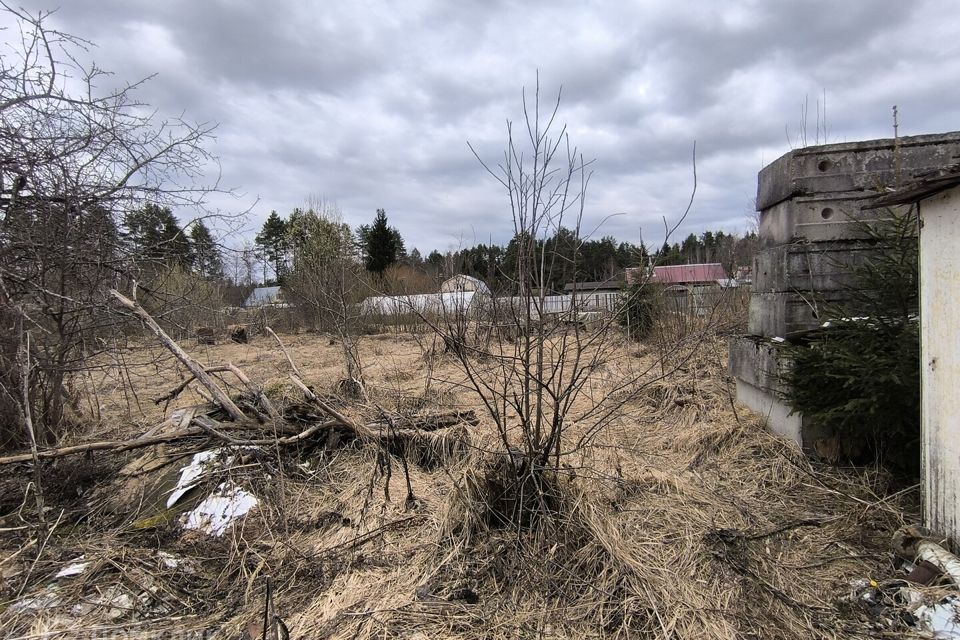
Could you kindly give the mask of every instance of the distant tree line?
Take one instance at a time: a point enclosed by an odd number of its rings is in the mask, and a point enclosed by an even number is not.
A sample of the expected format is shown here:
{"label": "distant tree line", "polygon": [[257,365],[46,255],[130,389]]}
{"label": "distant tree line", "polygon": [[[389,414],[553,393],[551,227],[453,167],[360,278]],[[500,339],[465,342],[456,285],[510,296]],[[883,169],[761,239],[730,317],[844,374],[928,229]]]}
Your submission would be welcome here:
{"label": "distant tree line", "polygon": [[[360,225],[350,233],[353,258],[379,280],[378,289],[393,293],[420,293],[434,290],[438,281],[456,274],[463,274],[483,280],[495,291],[509,293],[514,290],[519,238],[514,237],[505,245],[482,243],[445,252],[433,248],[425,257],[415,246],[408,252],[399,229],[390,225],[384,209],[378,209],[372,222]],[[597,239],[580,237],[572,230],[561,227],[552,236],[536,240],[537,250],[544,249],[557,258],[546,278],[547,287],[554,292],[561,292],[565,284],[572,282],[601,282],[621,279],[624,269],[653,263],[666,265],[720,262],[732,276],[738,267],[750,265],[758,246],[758,236],[752,232],[742,236],[721,231],[707,231],[699,235],[691,234],[681,242],[666,244],[652,254],[644,246],[618,240],[610,235]],[[289,275],[294,256],[291,221],[305,211],[297,208],[285,219],[273,210],[256,237],[256,254],[264,268],[263,282],[270,284],[283,283]]]}
{"label": "distant tree line", "polygon": [[742,236],[721,231],[706,231],[698,236],[691,233],[682,242],[671,244],[665,243],[656,254],[658,264],[667,265],[713,263],[721,263],[732,276],[736,268],[751,265],[754,256],[759,248],[759,238],[756,232],[750,232]]}

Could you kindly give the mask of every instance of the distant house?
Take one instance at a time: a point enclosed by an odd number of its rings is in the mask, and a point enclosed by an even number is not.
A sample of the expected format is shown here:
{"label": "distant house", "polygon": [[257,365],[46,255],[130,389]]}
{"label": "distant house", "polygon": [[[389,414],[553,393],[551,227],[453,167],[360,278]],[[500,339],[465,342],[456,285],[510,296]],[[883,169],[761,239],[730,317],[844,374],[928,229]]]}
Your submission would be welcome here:
{"label": "distant house", "polygon": [[728,280],[728,274],[721,263],[706,263],[702,264],[655,266],[650,281],[665,285],[715,285]]}
{"label": "distant house", "polygon": [[647,282],[662,285],[664,294],[669,303],[669,307],[676,311],[696,315],[706,315],[717,303],[720,290],[737,286],[736,280],[731,279],[721,263],[706,263],[700,264],[655,266],[652,273],[647,269],[643,268],[628,269],[626,273],[628,283],[643,282],[645,277]]}
{"label": "distant house", "polygon": [[588,281],[567,283],[564,287],[564,296],[571,299],[569,304],[573,305],[575,293],[576,306],[580,309],[589,310],[600,310],[613,311],[617,309],[622,300],[622,292],[624,281],[612,278],[604,281]]}
{"label": "distant house", "polygon": [[281,287],[277,286],[255,288],[245,300],[242,305],[243,308],[253,308],[267,306],[285,306]]}
{"label": "distant house", "polygon": [[735,272],[734,277],[738,284],[743,285],[748,285],[752,284],[752,268],[749,266],[738,266]]}
{"label": "distant house", "polygon": [[624,285],[624,281],[619,279],[610,279],[603,281],[597,281],[575,282],[567,283],[564,287],[565,294],[571,294],[574,290],[579,294],[619,293],[622,289]]}
{"label": "distant house", "polygon": [[486,295],[490,295],[491,291],[485,282],[474,277],[461,274],[457,274],[449,278],[442,283],[440,287],[440,293],[455,293],[472,292]]}

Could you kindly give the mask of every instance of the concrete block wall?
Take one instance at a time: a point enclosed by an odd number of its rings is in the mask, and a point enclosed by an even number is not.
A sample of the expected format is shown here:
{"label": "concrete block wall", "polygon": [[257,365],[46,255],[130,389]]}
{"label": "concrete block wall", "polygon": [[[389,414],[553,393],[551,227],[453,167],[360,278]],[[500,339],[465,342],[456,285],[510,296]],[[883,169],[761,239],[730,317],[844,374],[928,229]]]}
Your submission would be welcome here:
{"label": "concrete block wall", "polygon": [[757,205],[761,215],[759,233],[762,249],[755,258],[747,335],[731,340],[729,370],[737,379],[737,399],[768,418],[770,428],[796,441],[812,453],[820,436],[801,415],[793,414],[783,400],[785,390],[778,374],[789,364],[779,361],[777,343],[816,328],[829,318],[829,307],[849,301],[853,281],[851,269],[868,258],[873,249],[857,221],[879,221],[889,215],[886,209],[862,209],[871,199],[896,183],[898,176],[908,176],[949,166],[960,156],[960,132],[815,146],[791,151],[762,169],[758,181]]}

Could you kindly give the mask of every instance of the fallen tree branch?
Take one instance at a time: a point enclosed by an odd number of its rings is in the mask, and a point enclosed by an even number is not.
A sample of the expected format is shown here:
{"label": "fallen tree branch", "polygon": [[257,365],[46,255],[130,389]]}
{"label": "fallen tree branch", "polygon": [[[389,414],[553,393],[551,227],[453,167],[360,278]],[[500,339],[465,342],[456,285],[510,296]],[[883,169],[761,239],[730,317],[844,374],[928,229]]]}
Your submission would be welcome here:
{"label": "fallen tree branch", "polygon": [[206,416],[198,416],[194,418],[194,422],[209,434],[236,446],[270,446],[279,445],[284,446],[299,442],[311,436],[321,429],[332,428],[338,426],[342,426],[339,420],[332,420],[324,422],[319,422],[303,430],[286,437],[280,438],[275,437],[267,438],[244,440],[231,436],[223,431],[228,425],[221,424]]}
{"label": "fallen tree branch", "polygon": [[315,404],[323,411],[343,424],[343,425],[353,429],[357,436],[369,440],[375,440],[379,437],[370,429],[364,425],[360,425],[331,407],[321,399],[294,374],[290,374],[291,381],[303,392],[305,397]]}
{"label": "fallen tree branch", "polygon": [[200,364],[185,352],[159,325],[139,304],[111,288],[110,293],[119,301],[122,306],[129,310],[141,320],[157,337],[160,341],[190,372],[211,394],[215,402],[221,406],[233,419],[239,422],[245,422],[249,420],[243,413]]}
{"label": "fallen tree branch", "polygon": [[[158,405],[164,402],[171,401],[181,394],[192,381],[196,379],[192,373],[175,387],[166,393],[153,399],[154,404]],[[206,368],[207,373],[216,373],[230,371],[224,366],[214,367]]]}
{"label": "fallen tree branch", "polygon": [[[107,450],[120,452],[174,441],[204,435],[204,430],[197,428],[192,428],[181,431],[149,437],[123,441],[101,441],[52,449],[38,450],[36,455],[38,459],[52,459],[94,451]],[[0,458],[0,466],[16,463],[32,461],[33,453],[23,453]]]}
{"label": "fallen tree branch", "polygon": [[274,419],[278,418],[279,414],[273,405],[260,388],[253,384],[243,371],[231,363],[227,363],[224,368],[234,374],[248,389],[259,401],[261,405],[267,412],[270,417]]}
{"label": "fallen tree branch", "polygon": [[[193,415],[188,427],[160,435],[149,435],[129,440],[109,441],[100,441],[11,455],[0,458],[0,466],[25,462],[53,459],[95,451],[109,451],[120,452],[202,436],[209,436],[233,446],[284,446],[298,443],[325,429],[341,427],[359,439],[382,446],[386,444],[392,452],[401,440],[416,437],[420,434],[462,424],[477,424],[476,415],[471,411],[458,411],[410,418],[383,432],[389,421],[377,421],[364,424],[358,423],[327,404],[300,380],[291,374],[290,379],[304,394],[306,398],[329,416],[329,420],[317,422],[299,431],[293,425],[280,421],[274,424],[274,430],[283,433],[284,437],[241,439],[226,432],[234,430],[249,430],[253,424],[249,420],[242,423],[221,423],[205,414]],[[231,371],[229,366],[210,368],[210,371]],[[147,433],[155,434],[156,428]],[[209,408],[214,409],[216,405],[212,403]],[[167,420],[165,424],[174,424]]]}
{"label": "fallen tree branch", "polygon": [[233,445],[241,446],[250,444],[250,443],[233,437],[217,429],[219,425],[213,420],[206,416],[198,416],[193,417],[193,423],[197,425],[206,432],[211,435],[227,442]]}
{"label": "fallen tree branch", "polygon": [[303,377],[302,373],[292,359],[289,353],[280,339],[274,331],[269,326],[265,326],[264,330],[272,336],[277,342],[280,348],[287,360],[294,374],[299,378]]}
{"label": "fallen tree branch", "polygon": [[[36,451],[36,459],[41,460],[53,459],[95,451],[104,451],[121,452],[160,444],[164,444],[206,435],[214,437],[235,446],[248,446],[287,445],[302,441],[322,429],[341,425],[339,420],[321,422],[282,438],[275,437],[245,440],[231,436],[224,431],[238,426],[234,424],[221,424],[206,416],[194,416],[192,423],[198,426],[166,434],[119,441],[100,441],[52,449],[40,450]],[[33,461],[35,455],[31,452],[0,457],[0,466]],[[291,433],[288,427],[284,432]]]}

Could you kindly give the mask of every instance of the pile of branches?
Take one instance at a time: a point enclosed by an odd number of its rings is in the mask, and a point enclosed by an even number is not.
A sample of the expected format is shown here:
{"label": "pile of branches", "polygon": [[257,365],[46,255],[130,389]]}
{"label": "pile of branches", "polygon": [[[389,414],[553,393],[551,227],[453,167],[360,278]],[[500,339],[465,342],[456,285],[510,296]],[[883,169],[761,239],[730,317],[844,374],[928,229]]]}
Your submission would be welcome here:
{"label": "pile of branches", "polygon": [[[462,453],[468,448],[461,438],[436,438],[436,432],[479,422],[473,411],[457,411],[414,417],[395,416],[381,410],[381,419],[365,423],[356,421],[334,407],[334,403],[320,396],[302,380],[302,375],[277,335],[272,332],[291,367],[290,382],[303,393],[305,404],[295,404],[278,409],[261,389],[239,368],[231,363],[206,368],[182,349],[135,300],[111,289],[111,295],[126,309],[136,316],[187,369],[189,375],[174,388],[154,400],[158,404],[171,402],[192,385],[208,402],[173,413],[171,417],[133,439],[99,441],[60,447],[37,449],[0,458],[0,465],[46,460],[96,451],[126,451],[167,443],[206,442],[213,439],[227,445],[285,447],[312,440],[323,440],[327,448],[354,441],[373,444],[392,454],[409,457],[422,466],[434,466],[440,459]],[[235,398],[228,394],[217,375],[232,374],[247,391]]]}

